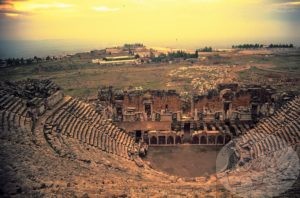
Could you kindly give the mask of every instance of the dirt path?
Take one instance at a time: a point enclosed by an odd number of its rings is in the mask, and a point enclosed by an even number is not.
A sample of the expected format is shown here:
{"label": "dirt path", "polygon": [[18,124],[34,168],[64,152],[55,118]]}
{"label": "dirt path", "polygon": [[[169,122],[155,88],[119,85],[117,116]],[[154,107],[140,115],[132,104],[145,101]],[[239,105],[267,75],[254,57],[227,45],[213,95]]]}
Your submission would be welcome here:
{"label": "dirt path", "polygon": [[268,67],[261,65],[255,65],[258,69],[268,72],[272,72],[284,74],[290,74],[295,75],[295,72],[293,72],[286,70],[278,70],[276,69],[272,66],[266,66]]}

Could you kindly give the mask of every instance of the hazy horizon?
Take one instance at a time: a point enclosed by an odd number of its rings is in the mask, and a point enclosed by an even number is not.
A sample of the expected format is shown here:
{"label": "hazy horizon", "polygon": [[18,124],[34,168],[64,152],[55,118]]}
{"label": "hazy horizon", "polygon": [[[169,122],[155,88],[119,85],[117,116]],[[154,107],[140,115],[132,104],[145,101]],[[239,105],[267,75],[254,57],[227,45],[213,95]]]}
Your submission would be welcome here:
{"label": "hazy horizon", "polygon": [[83,1],[77,0],[59,0],[54,2],[47,0],[0,0],[0,40],[2,40],[0,56],[26,56],[35,53],[50,53],[79,51],[102,47],[120,45],[124,43],[141,42],[148,46],[156,46],[193,49],[205,46],[211,46],[217,48],[229,47],[234,44],[247,43],[289,43],[300,44],[300,0],[188,0],[184,1],[178,0],[98,0],[94,1],[90,0]]}
{"label": "hazy horizon", "polygon": [[41,57],[52,56],[57,56],[77,53],[80,52],[85,52],[98,49],[97,50],[115,46],[120,46],[126,43],[142,43],[148,47],[163,47],[177,49],[187,49],[194,50],[201,47],[210,46],[216,49],[220,49],[231,48],[232,45],[248,43],[271,44],[271,43],[282,44],[288,44],[292,43],[297,46],[299,46],[299,42],[291,42],[287,41],[279,42],[251,42],[247,41],[243,42],[228,43],[210,44],[209,42],[200,44],[195,43],[193,44],[180,43],[168,44],[153,43],[152,45],[138,41],[134,42],[116,43],[101,42],[83,41],[79,41],[60,39],[50,39],[46,40],[0,40],[0,58],[27,58],[35,56]]}

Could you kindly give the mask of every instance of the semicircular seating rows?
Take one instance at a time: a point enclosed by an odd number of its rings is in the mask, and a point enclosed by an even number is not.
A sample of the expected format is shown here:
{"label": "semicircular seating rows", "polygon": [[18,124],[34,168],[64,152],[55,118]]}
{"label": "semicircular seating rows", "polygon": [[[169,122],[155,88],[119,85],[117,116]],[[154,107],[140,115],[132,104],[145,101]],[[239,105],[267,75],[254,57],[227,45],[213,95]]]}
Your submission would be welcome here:
{"label": "semicircular seating rows", "polygon": [[46,139],[55,151],[59,153],[61,152],[60,147],[59,138],[64,137],[73,138],[78,140],[82,143],[90,145],[98,148],[103,151],[123,157],[129,159],[131,155],[134,151],[134,142],[133,138],[126,134],[124,131],[117,127],[109,121],[104,119],[102,115],[98,113],[88,104],[72,98],[70,98],[50,116],[46,120],[44,127],[44,132]]}
{"label": "semicircular seating rows", "polygon": [[[136,154],[138,150],[133,138],[124,131],[106,119],[100,114],[95,111],[92,106],[77,99],[69,97],[64,97],[60,92],[60,88],[51,81],[47,80],[25,80],[14,82],[0,82],[0,136],[11,136],[7,133],[18,133],[19,137],[22,133],[26,133],[26,137],[33,137],[35,140],[37,124],[38,123],[43,125],[41,131],[47,142],[52,149],[61,156],[65,155],[65,148],[69,146],[67,139],[72,138],[83,144],[96,147],[100,150],[123,157],[127,159],[132,159],[134,154]],[[53,103],[50,107],[50,102]]]}
{"label": "semicircular seating rows", "polygon": [[241,160],[245,160],[254,159],[267,156],[277,151],[296,145],[300,142],[300,118],[299,120],[300,112],[300,97],[297,95],[294,99],[288,102],[284,105],[271,116],[262,120],[252,129],[251,129],[243,135],[234,140],[235,144],[235,150],[237,155]]}

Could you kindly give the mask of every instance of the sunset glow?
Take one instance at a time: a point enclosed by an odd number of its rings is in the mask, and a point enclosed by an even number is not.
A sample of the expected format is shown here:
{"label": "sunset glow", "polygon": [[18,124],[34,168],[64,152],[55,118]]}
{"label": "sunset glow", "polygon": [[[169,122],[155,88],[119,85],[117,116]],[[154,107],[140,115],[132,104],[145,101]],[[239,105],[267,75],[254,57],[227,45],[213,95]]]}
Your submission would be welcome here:
{"label": "sunset glow", "polygon": [[98,42],[104,42],[119,43],[136,41],[156,45],[160,44],[171,45],[181,44],[192,45],[196,42],[202,43],[233,42],[266,42],[270,41],[297,42],[299,38],[299,23],[296,19],[300,12],[300,1],[286,0],[188,0],[184,1],[178,0],[105,0],[98,1],[66,0],[57,1],[40,0],[1,0],[0,5],[1,26],[0,35],[1,39],[18,40],[68,39],[77,39]]}

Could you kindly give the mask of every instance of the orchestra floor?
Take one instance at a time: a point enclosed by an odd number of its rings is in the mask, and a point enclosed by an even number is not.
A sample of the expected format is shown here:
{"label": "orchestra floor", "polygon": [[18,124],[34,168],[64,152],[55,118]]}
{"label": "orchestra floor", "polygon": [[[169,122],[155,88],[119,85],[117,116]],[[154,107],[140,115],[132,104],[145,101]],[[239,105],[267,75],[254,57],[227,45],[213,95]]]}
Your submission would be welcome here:
{"label": "orchestra floor", "polygon": [[181,145],[178,146],[159,146],[161,147],[150,146],[148,152],[147,157],[143,160],[149,161],[152,168],[173,175],[184,177],[202,177],[208,176],[216,172],[216,159],[219,151],[221,150],[222,146],[211,146]]}

